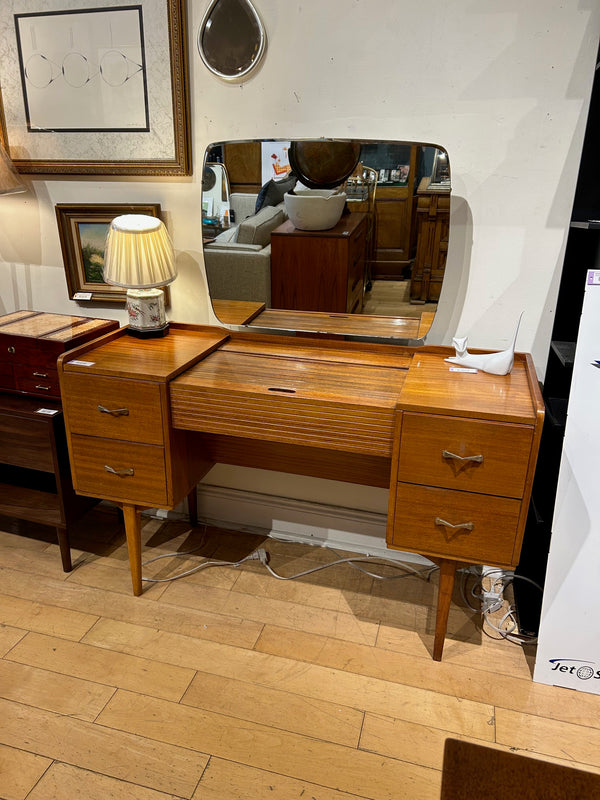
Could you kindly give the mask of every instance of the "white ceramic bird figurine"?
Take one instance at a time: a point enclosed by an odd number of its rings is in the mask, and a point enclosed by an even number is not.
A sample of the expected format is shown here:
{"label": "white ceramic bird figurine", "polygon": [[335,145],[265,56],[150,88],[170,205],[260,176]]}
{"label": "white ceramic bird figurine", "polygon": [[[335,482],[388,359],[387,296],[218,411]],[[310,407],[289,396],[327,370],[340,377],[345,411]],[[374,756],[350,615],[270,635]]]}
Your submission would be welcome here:
{"label": "white ceramic bird figurine", "polygon": [[473,354],[468,352],[467,347],[467,338],[453,338],[453,343],[456,352],[455,356],[446,358],[445,360],[462,367],[473,368],[489,373],[499,375],[506,375],[512,370],[516,341],[519,328],[523,313],[522,312],[517,323],[511,346],[507,350],[485,354]]}

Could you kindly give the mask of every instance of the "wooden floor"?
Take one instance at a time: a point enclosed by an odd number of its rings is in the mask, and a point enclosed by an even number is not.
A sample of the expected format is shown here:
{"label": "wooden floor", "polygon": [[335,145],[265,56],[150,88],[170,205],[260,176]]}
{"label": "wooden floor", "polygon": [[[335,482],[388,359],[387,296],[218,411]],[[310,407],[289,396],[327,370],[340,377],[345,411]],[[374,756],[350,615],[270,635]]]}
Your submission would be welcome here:
{"label": "wooden floor", "polygon": [[[443,662],[430,660],[436,582],[414,577],[378,582],[345,564],[296,581],[276,581],[255,561],[238,568],[213,568],[175,582],[150,584],[141,599],[132,597],[124,540],[115,514],[97,509],[82,522],[75,537],[74,572],[64,575],[50,530],[0,518],[0,796],[5,800],[163,800],[182,797],[197,800],[354,800],[358,799],[439,798],[444,740],[450,736],[537,755],[545,759],[600,772],[600,697],[532,683],[532,659],[519,646],[491,640],[480,631],[477,615],[457,603],[452,608]],[[201,546],[203,556],[237,560],[264,542],[259,536],[192,529],[184,522],[149,519],[144,527],[144,557]],[[289,575],[335,558],[330,550],[268,540],[264,543],[275,569]],[[145,574],[161,578],[190,566],[194,560],[167,558],[145,566]]]}
{"label": "wooden floor", "polygon": [[397,316],[420,317],[423,312],[436,312],[438,303],[410,304],[410,280],[401,281],[373,280],[369,291],[365,293],[363,305],[361,314],[368,314],[388,316]]}

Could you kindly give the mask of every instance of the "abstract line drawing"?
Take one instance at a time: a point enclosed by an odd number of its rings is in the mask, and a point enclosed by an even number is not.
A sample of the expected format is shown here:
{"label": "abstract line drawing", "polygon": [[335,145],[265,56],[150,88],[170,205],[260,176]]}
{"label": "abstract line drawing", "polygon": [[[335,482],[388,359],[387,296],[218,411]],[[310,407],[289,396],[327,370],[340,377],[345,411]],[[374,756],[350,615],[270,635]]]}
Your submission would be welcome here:
{"label": "abstract line drawing", "polygon": [[15,23],[26,121],[28,132],[110,131],[115,132],[150,131],[142,8],[139,4],[92,9],[16,14]]}

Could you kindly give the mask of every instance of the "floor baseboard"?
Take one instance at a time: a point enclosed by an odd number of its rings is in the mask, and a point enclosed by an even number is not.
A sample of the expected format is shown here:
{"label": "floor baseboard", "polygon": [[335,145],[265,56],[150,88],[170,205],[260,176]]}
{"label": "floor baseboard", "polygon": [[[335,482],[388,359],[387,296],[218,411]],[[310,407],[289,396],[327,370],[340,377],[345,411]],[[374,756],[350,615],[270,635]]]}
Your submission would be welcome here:
{"label": "floor baseboard", "polygon": [[386,514],[364,511],[247,491],[220,487],[202,483],[198,488],[198,518],[212,525],[266,534],[273,538],[302,542],[413,563],[428,565],[429,561],[423,557],[413,553],[391,550],[386,547]]}

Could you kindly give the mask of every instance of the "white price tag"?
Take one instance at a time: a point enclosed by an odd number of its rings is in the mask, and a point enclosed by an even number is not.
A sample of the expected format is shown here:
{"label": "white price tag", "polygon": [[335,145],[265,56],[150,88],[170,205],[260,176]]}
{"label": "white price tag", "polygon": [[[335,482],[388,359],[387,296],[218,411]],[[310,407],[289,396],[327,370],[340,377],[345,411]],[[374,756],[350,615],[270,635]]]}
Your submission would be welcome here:
{"label": "white price tag", "polygon": [[450,372],[469,373],[477,373],[478,371],[477,369],[473,368],[450,367],[449,370]]}
{"label": "white price tag", "polygon": [[78,300],[91,300],[92,298],[92,293],[90,292],[77,292],[73,295],[73,299]]}
{"label": "white price tag", "polygon": [[58,409],[38,408],[40,409],[36,409],[36,413],[43,415],[53,416],[59,413],[60,413]]}
{"label": "white price tag", "polygon": [[85,366],[91,366],[95,364],[95,362],[86,361],[82,360],[73,360],[68,362],[66,362],[72,365]]}

